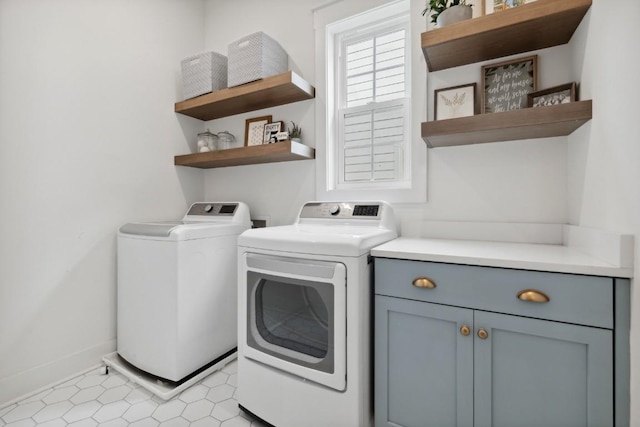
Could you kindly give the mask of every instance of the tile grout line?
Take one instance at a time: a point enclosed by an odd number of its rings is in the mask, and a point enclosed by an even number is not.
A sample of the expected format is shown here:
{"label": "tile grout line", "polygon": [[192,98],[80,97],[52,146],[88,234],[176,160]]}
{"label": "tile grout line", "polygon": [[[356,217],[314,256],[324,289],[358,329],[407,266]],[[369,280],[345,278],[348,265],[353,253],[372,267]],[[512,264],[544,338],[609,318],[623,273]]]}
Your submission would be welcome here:
{"label": "tile grout line", "polygon": [[7,407],[28,400],[33,397],[37,395],[50,389],[54,389],[58,386],[74,379],[81,376],[98,369],[105,365],[101,363],[81,371],[77,373],[60,380],[39,388],[34,391],[25,394],[17,398],[8,401],[4,403],[0,403],[0,412]]}
{"label": "tile grout line", "polygon": [[[169,400],[157,400],[155,395],[146,391],[119,373],[115,372],[105,375],[92,368],[72,378],[55,383],[65,385],[58,388],[48,387],[29,394],[29,398],[4,407],[0,411],[0,427],[29,426],[45,424],[49,426],[61,426],[70,424],[124,426],[132,424],[151,425],[158,426],[166,423],[174,425],[210,425],[243,427],[264,427],[264,425],[250,418],[240,410],[236,399],[237,383],[237,367],[234,361],[178,394]],[[91,400],[78,403],[73,399],[88,390],[94,390]],[[164,410],[157,412],[162,405]]]}

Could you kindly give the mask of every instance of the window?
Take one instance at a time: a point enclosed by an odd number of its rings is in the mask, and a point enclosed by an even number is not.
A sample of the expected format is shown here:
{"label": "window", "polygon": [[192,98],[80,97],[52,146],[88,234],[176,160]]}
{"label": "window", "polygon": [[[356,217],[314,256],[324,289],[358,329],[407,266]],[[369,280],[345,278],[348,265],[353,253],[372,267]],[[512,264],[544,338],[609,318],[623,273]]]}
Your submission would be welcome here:
{"label": "window", "polygon": [[[317,111],[318,141],[326,141],[325,145],[317,144],[317,195],[319,200],[349,200],[382,199],[394,202],[422,202],[426,200],[426,163],[424,142],[415,138],[420,131],[412,128],[412,123],[420,123],[419,110],[412,106],[412,69],[421,63],[413,61],[410,4],[408,0],[385,2],[381,7],[358,13],[356,6],[366,8],[366,0],[353,3],[339,2],[316,14],[316,27],[325,30],[317,32],[316,47],[325,49],[326,55],[319,64],[323,79],[318,84],[317,96],[323,111]],[[346,17],[335,19],[344,13]]]}
{"label": "window", "polygon": [[335,164],[333,182],[334,188],[367,188],[382,183],[401,185],[407,181],[407,162],[410,118],[409,109],[410,80],[408,76],[410,68],[407,64],[408,38],[408,18],[405,12],[402,16],[382,22],[370,22],[336,33],[334,39],[336,56],[334,73],[336,93],[334,99],[336,117],[334,160]]}
{"label": "window", "polygon": [[363,35],[358,32],[350,36],[349,32],[338,35],[339,41],[337,79],[338,92],[336,98],[338,105],[337,153],[338,175],[336,180],[338,187],[352,184],[365,184],[379,182],[400,182],[406,180],[404,164],[408,134],[407,129],[409,120],[408,107],[408,69],[406,65],[408,32],[405,23],[397,26],[384,25],[370,28]]}

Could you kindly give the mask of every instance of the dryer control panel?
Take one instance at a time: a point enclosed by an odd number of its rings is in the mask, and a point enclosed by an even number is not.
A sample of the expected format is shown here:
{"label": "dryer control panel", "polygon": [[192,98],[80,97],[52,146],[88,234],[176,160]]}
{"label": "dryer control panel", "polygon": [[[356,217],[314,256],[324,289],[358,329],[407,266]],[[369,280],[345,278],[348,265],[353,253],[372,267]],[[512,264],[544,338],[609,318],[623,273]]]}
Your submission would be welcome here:
{"label": "dryer control panel", "polygon": [[312,202],[304,205],[299,216],[301,218],[315,218],[364,219],[370,220],[375,219],[380,219],[382,207],[380,202]]}

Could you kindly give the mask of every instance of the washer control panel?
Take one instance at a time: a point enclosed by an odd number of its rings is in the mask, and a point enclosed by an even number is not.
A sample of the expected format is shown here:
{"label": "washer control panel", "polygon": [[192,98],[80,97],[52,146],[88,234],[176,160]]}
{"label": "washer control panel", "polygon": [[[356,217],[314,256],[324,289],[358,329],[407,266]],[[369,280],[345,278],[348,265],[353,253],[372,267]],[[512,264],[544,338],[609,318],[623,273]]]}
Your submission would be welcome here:
{"label": "washer control panel", "polygon": [[382,208],[381,203],[373,202],[364,202],[360,203],[350,202],[313,202],[304,205],[300,213],[300,218],[324,218],[355,219],[380,219]]}
{"label": "washer control panel", "polygon": [[191,207],[187,214],[187,216],[197,215],[202,216],[233,216],[237,208],[238,204],[236,203],[194,203]]}

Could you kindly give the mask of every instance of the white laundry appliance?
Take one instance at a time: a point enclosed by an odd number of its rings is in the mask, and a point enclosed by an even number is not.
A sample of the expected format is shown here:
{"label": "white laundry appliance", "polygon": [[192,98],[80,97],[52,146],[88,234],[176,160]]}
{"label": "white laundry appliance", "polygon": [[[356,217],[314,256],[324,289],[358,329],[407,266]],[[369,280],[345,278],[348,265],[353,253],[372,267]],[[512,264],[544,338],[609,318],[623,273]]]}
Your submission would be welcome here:
{"label": "white laundry appliance", "polygon": [[250,227],[249,208],[242,202],[223,203],[194,203],[180,222],[130,223],[119,228],[117,243],[117,354],[134,367],[161,379],[177,382],[220,358],[237,351],[237,236]]}
{"label": "white laundry appliance", "polygon": [[302,207],[293,225],[248,230],[238,238],[238,366],[237,399],[242,410],[276,427],[358,427],[372,425],[372,348],[371,337],[372,275],[371,248],[398,237],[392,207],[384,202],[331,203],[323,202],[309,202]]}

